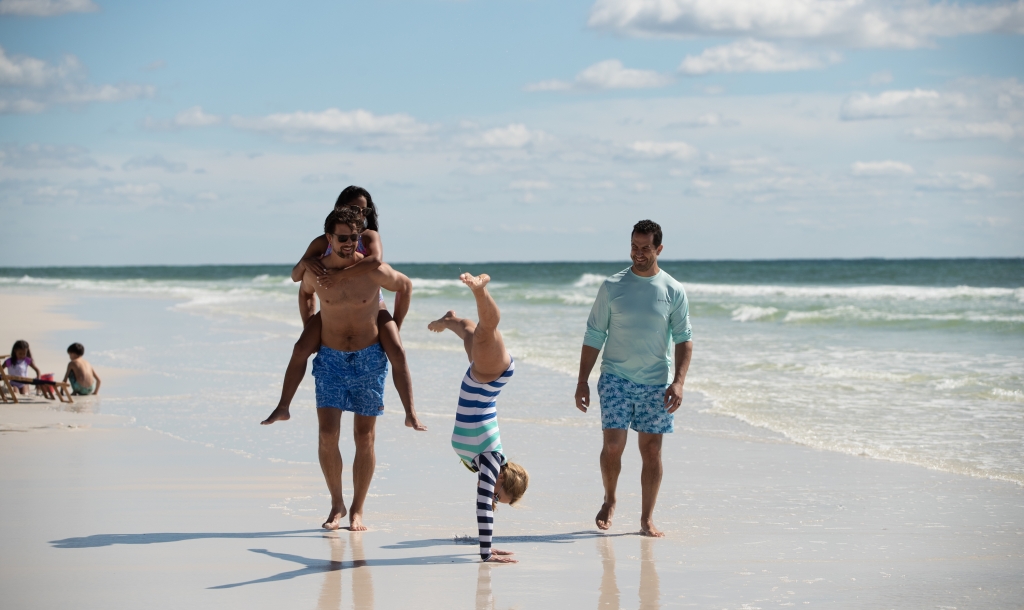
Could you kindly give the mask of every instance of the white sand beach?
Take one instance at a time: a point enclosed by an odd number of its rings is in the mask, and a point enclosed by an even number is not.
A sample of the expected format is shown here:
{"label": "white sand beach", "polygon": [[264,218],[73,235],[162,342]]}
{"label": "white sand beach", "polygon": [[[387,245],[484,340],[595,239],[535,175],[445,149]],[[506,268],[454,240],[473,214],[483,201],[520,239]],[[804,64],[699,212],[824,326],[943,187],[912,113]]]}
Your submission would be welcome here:
{"label": "white sand beach", "polygon": [[[150,373],[105,376],[102,396],[78,399],[72,409],[38,399],[0,407],[0,590],[6,608],[210,607],[295,608],[766,608],[782,606],[844,608],[1007,608],[1024,606],[1024,488],[1012,482],[965,476],[904,464],[808,448],[726,417],[701,412],[701,395],[691,391],[664,448],[665,475],[655,519],[667,538],[654,540],[639,537],[639,460],[632,441],[624,459],[620,502],[612,529],[602,534],[592,524],[602,496],[597,460],[600,442],[599,418],[576,414],[570,403],[574,378],[523,363],[499,405],[505,451],[531,471],[531,486],[519,508],[502,506],[496,515],[496,546],[517,552],[519,565],[480,565],[474,540],[461,544],[454,537],[475,535],[472,476],[460,466],[448,442],[455,389],[466,364],[461,352],[410,349],[418,406],[431,430],[421,434],[405,429],[393,391],[377,432],[377,471],[367,504],[368,533],[324,532],[318,528],[326,513],[327,496],[313,450],[303,459],[281,460],[190,438],[120,415],[127,404],[143,414],[161,377]],[[142,336],[128,311],[159,324],[159,303],[118,305],[113,298],[26,302],[34,295],[10,291],[0,294],[5,321],[0,342],[25,337],[53,369],[70,337],[86,335],[86,349],[102,335]],[[257,421],[273,406],[269,401],[197,416],[220,422],[259,446],[301,437],[306,447],[316,447],[313,408],[304,382],[292,421],[261,429]],[[231,386],[241,375],[272,393],[276,372],[216,370],[182,380],[159,400],[185,409],[203,393],[247,394]],[[343,457],[351,461],[351,437],[342,436]],[[12,323],[10,312],[35,312]],[[287,352],[267,356],[283,366]]]}

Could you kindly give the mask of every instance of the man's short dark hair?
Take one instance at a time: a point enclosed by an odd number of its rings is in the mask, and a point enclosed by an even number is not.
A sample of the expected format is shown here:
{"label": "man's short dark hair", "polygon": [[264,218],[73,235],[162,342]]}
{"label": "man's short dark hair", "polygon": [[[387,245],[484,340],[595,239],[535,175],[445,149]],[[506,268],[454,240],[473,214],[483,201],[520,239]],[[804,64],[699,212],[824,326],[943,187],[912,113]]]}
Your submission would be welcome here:
{"label": "man's short dark hair", "polygon": [[80,343],[75,342],[71,344],[67,349],[67,352],[78,356],[83,356],[85,352],[84,346]]}
{"label": "man's short dark hair", "polygon": [[658,247],[661,245],[663,236],[661,226],[657,223],[649,219],[645,219],[638,222],[634,225],[632,233],[635,234],[653,235],[653,243],[654,247]]}
{"label": "man's short dark hair", "polygon": [[360,215],[350,207],[342,207],[344,208],[334,210],[328,215],[325,221],[324,230],[325,234],[333,234],[337,225],[342,224],[350,226],[353,230],[358,232],[362,227],[362,219]]}

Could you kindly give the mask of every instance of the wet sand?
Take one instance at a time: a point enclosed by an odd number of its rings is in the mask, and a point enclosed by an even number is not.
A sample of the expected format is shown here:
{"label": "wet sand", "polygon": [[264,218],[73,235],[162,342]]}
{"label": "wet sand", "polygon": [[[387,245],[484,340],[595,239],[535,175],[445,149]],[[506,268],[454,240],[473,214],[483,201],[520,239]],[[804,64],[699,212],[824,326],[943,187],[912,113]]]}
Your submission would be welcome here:
{"label": "wet sand", "polygon": [[[623,607],[767,608],[781,606],[847,608],[1020,607],[1024,602],[1024,491],[1018,485],[806,448],[726,419],[700,413],[700,396],[691,394],[664,449],[665,476],[655,518],[668,537],[656,541],[639,536],[639,461],[632,438],[624,459],[620,503],[612,530],[600,534],[592,524],[602,493],[596,458],[601,445],[598,418],[566,415],[563,397],[571,394],[574,379],[522,364],[499,405],[505,451],[531,471],[531,487],[519,508],[502,506],[496,516],[496,546],[515,551],[521,563],[512,566],[479,564],[476,545],[457,542],[456,536],[475,536],[473,475],[461,468],[448,442],[454,392],[466,364],[458,352],[410,350],[419,404],[430,431],[419,435],[403,427],[399,409],[390,406],[378,425],[376,476],[367,506],[368,533],[325,532],[319,528],[327,509],[326,491],[313,454],[307,463],[292,464],[249,457],[137,427],[130,420],[92,412],[89,398],[77,402],[73,413],[42,401],[0,408],[0,589],[9,608],[123,607],[474,608]],[[239,422],[250,434],[274,434],[254,421]],[[0,295],[0,309],[8,311],[10,295]],[[298,418],[282,425],[309,425],[309,419]],[[346,465],[352,453],[342,440]]]}

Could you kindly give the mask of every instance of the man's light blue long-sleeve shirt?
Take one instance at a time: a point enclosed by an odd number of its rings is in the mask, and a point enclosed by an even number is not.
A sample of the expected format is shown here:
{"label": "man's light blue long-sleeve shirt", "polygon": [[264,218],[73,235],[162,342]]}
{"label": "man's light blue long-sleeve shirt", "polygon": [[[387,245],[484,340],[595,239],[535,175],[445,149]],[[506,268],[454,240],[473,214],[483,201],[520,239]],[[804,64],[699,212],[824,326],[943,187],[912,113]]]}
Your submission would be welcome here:
{"label": "man's light blue long-sleeve shirt", "polygon": [[670,345],[692,340],[692,333],[688,310],[688,302],[682,285],[663,270],[651,277],[638,276],[628,268],[607,279],[600,288],[587,323],[584,344],[599,350],[605,348],[600,372],[611,374],[639,384],[652,385],[663,385],[672,381]]}

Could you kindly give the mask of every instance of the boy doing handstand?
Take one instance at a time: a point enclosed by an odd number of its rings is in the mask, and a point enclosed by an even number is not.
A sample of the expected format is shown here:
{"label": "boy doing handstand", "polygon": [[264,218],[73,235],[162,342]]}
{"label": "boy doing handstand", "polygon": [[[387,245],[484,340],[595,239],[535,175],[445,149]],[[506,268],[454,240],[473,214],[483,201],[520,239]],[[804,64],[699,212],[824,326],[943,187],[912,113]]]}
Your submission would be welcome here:
{"label": "boy doing handstand", "polygon": [[429,330],[440,333],[450,329],[463,340],[471,364],[462,381],[451,445],[467,467],[478,474],[477,498],[476,503],[480,553],[482,561],[515,563],[511,552],[491,548],[495,502],[514,504],[520,500],[527,488],[529,480],[527,471],[520,465],[507,461],[502,451],[496,412],[496,400],[502,389],[513,374],[514,364],[504,345],[502,336],[497,327],[500,319],[499,308],[485,287],[491,279],[485,273],[475,277],[466,272],[459,277],[472,291],[476,301],[479,322],[456,317],[454,310],[428,325]]}

